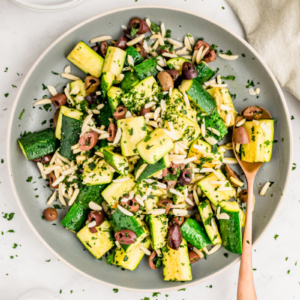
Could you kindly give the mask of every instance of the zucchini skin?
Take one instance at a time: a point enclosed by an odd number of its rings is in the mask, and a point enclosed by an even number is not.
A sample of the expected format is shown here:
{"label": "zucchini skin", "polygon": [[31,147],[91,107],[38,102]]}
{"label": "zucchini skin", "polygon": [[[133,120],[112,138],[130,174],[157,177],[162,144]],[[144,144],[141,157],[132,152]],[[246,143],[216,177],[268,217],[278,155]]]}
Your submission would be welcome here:
{"label": "zucchini skin", "polygon": [[[148,164],[146,168],[144,170],[136,180],[140,182],[141,181],[150,177],[154,174],[166,168],[167,166],[165,162],[164,157],[162,158],[154,164]],[[135,170],[135,175],[140,167],[145,163],[141,157],[137,162],[136,165],[134,172]]]}
{"label": "zucchini skin", "polygon": [[182,233],[183,239],[184,239],[195,247],[200,250],[207,246],[211,244],[211,242],[207,235],[205,231],[196,220],[189,218],[184,223],[181,227],[180,229]]}
{"label": "zucchini skin", "polygon": [[223,138],[228,132],[228,131],[224,122],[217,111],[215,109],[210,116],[205,116],[204,118],[206,127],[210,127],[215,129],[219,131],[220,135],[220,136],[217,135],[213,133],[209,133],[209,135],[211,135],[220,142]]}
{"label": "zucchini skin", "polygon": [[[117,232],[124,229],[129,229],[136,233],[137,238],[143,234],[144,230],[138,222],[134,216],[128,216],[123,213],[119,210],[118,209],[111,215],[110,222],[113,228],[114,232]],[[126,251],[130,245],[121,244],[122,248]]]}
{"label": "zucchini skin", "polygon": [[61,223],[64,227],[74,232],[78,232],[84,225],[90,210],[88,205],[91,200],[101,205],[103,198],[101,195],[101,191],[107,186],[104,184],[102,185],[84,186],[80,191],[74,203],[68,212],[63,219]]}
{"label": "zucchini skin", "polygon": [[199,81],[195,79],[193,79],[193,83],[191,87],[187,93],[196,103],[203,111],[210,115],[214,110],[216,108],[216,104],[214,98],[204,89]]}
{"label": "zucchini skin", "polygon": [[[133,58],[134,64],[135,65],[141,63],[144,59],[141,55],[137,50],[137,49],[132,46],[128,47],[125,51],[127,54],[126,58],[127,57],[129,55]],[[124,65],[127,66],[128,66],[128,62],[127,59],[125,59],[125,61]]]}
{"label": "zucchini skin", "polygon": [[18,142],[24,154],[28,160],[32,160],[34,159],[41,158],[46,155],[55,152],[57,147],[56,146],[56,139],[54,131],[50,128],[49,128],[42,131],[32,133],[24,137],[18,139]]}
{"label": "zucchini skin", "polygon": [[61,136],[60,149],[59,151],[62,156],[70,160],[74,160],[75,156],[71,147],[77,143],[79,139],[81,131],[82,121],[71,118],[64,115],[62,115],[62,121]]}
{"label": "zucchini skin", "polygon": [[158,75],[158,70],[156,69],[157,63],[157,62],[156,58],[151,58],[133,67],[133,68],[137,75],[140,80],[142,80],[148,77],[152,76],[156,77],[157,73]]}
{"label": "zucchini skin", "polygon": [[83,227],[88,216],[89,210],[88,208],[77,202],[75,202],[71,207],[70,209],[61,222],[62,225],[69,230],[75,232],[77,232]]}
{"label": "zucchini skin", "polygon": [[225,249],[233,253],[242,254],[242,237],[240,225],[239,212],[229,212],[227,209],[226,211],[222,209],[221,208],[221,212],[224,212],[230,216],[229,220],[220,219],[219,222],[220,229],[220,233],[222,238],[222,244]]}
{"label": "zucchini skin", "polygon": [[97,124],[100,128],[102,124],[103,125],[104,125],[106,129],[109,126],[110,122],[109,118],[113,118],[112,112],[109,104],[106,102],[105,104],[104,102],[104,106],[101,110],[101,114],[98,115],[96,119]]}
{"label": "zucchini skin", "polygon": [[196,70],[198,74],[197,78],[196,76],[197,81],[201,83],[202,84],[207,81],[214,75],[214,71],[207,66],[208,65],[203,62],[202,62],[194,68],[196,69]]}
{"label": "zucchini skin", "polygon": [[135,72],[126,72],[123,79],[121,83],[121,89],[126,92],[127,92],[135,85],[139,82],[139,78]]}

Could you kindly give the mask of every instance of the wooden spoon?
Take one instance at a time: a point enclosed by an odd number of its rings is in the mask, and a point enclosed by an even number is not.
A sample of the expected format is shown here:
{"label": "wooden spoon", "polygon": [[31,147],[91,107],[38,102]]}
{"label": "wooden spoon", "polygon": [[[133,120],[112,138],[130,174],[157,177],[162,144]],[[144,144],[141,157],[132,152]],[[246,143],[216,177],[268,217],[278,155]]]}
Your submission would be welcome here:
{"label": "wooden spoon", "polygon": [[[232,141],[234,154],[239,164],[243,170],[247,180],[248,188],[248,196],[246,214],[246,221],[243,240],[241,261],[240,265],[238,285],[237,294],[237,300],[255,300],[257,299],[255,290],[253,274],[252,263],[252,222],[253,200],[252,202],[253,194],[253,186],[255,177],[257,172],[263,163],[252,163],[241,161],[239,154],[236,151],[236,145],[234,139]],[[255,108],[256,112],[252,116],[253,119],[270,119],[271,117],[270,113],[262,107],[258,107],[247,107],[241,112],[241,116],[238,116],[236,120],[236,124],[240,121],[245,117],[249,120],[250,119],[249,110],[251,113],[251,108]],[[261,112],[257,113],[260,108]],[[236,130],[234,126],[233,131]]]}

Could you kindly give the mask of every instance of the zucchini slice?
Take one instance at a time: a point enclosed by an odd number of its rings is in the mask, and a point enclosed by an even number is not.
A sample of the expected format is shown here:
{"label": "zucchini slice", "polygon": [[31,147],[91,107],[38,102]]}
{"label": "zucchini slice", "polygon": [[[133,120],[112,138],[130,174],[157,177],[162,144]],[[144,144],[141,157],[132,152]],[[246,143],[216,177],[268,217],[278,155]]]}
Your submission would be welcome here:
{"label": "zucchini slice", "polygon": [[175,250],[169,247],[168,245],[162,249],[163,259],[163,275],[165,281],[192,281],[192,274],[187,244],[186,240],[183,238],[181,244],[178,250]]}
{"label": "zucchini slice", "polygon": [[93,76],[99,78],[102,72],[103,62],[104,64],[104,59],[98,54],[83,42],[81,40],[70,53],[67,57],[68,60],[75,65],[84,72]]}
{"label": "zucchini slice", "polygon": [[234,126],[237,113],[236,112],[231,98],[228,88],[223,88],[215,87],[213,88],[207,90],[207,91],[210,95],[214,97],[217,106],[217,110],[220,116],[225,123],[227,127],[229,127]]}
{"label": "zucchini slice", "polygon": [[261,119],[254,121],[246,121],[243,125],[246,129],[248,133],[250,139],[250,143],[248,144],[241,145],[241,160],[249,162],[270,162],[272,155],[273,144],[274,138],[274,119]]}
{"label": "zucchini slice", "polygon": [[136,235],[137,239],[136,240],[133,244],[129,245],[121,244],[121,246],[125,251],[126,252],[131,250],[136,244],[141,242],[142,241],[148,236],[149,236],[149,231],[145,223],[138,218],[134,216],[130,216],[126,215],[118,209],[111,214],[110,221],[115,233],[121,230],[126,229],[132,230]]}
{"label": "zucchini slice", "polygon": [[152,247],[155,251],[155,249],[159,249],[165,246],[167,242],[168,226],[168,220],[167,216],[165,214],[161,215],[149,215],[149,220],[150,230],[152,242]]}
{"label": "zucchini slice", "polygon": [[240,217],[240,209],[238,203],[235,201],[231,202],[220,202],[221,209],[221,213],[226,213],[229,217],[229,219],[219,219],[220,228],[220,232],[222,239],[222,244],[225,249],[229,251],[234,253],[241,254],[242,252],[242,237]]}
{"label": "zucchini slice", "polygon": [[97,233],[91,233],[89,230],[88,226],[86,226],[80,230],[77,234],[78,239],[79,239],[92,255],[97,259],[99,259],[108,251],[114,246],[114,241],[112,233],[112,228],[110,224],[106,219],[101,225],[96,227],[97,231]]}
{"label": "zucchini slice", "polygon": [[80,136],[82,124],[82,121],[75,119],[69,117],[65,115],[62,115],[61,137],[60,144],[60,148],[59,153],[64,157],[70,160],[74,160],[75,156],[72,149],[71,148],[72,146],[78,143]]}
{"label": "zucchini slice", "polygon": [[208,237],[204,229],[195,219],[189,218],[183,224],[180,228],[182,235],[184,239],[195,247],[200,250],[207,246],[211,244],[211,240]]}
{"label": "zucchini slice", "polygon": [[193,103],[203,111],[209,115],[211,114],[216,107],[216,104],[214,99],[202,86],[200,82],[195,79],[191,79],[193,80],[183,80],[180,86],[179,85],[179,90],[183,93],[184,91],[188,95],[189,99],[193,101]]}
{"label": "zucchini slice", "polygon": [[52,153],[56,151],[56,140],[55,135],[52,129],[49,128],[42,131],[32,133],[18,139],[18,142],[21,148],[23,153],[27,159],[27,160],[31,160],[39,158],[41,158],[46,155]]}
{"label": "zucchini slice", "polygon": [[[213,205],[217,206],[220,202],[224,201],[228,201],[232,198],[236,198],[236,191],[231,185],[221,170],[215,170],[216,174],[212,172],[207,176],[199,181],[198,185],[209,200],[210,200]],[[223,190],[220,186],[226,182],[225,187],[227,189]],[[218,180],[220,183],[219,185],[215,184]]]}
{"label": "zucchini slice", "polygon": [[125,156],[129,156],[136,155],[137,153],[137,144],[146,137],[147,133],[146,128],[145,118],[142,116],[138,116],[140,117],[134,117],[118,120],[117,123],[118,127],[121,129],[122,133],[121,138],[121,142],[120,140],[122,153]]}
{"label": "zucchini slice", "polygon": [[140,156],[149,164],[153,164],[160,160],[160,159],[171,151],[174,147],[174,145],[172,139],[165,133],[164,129],[160,129],[158,128],[153,131],[137,144],[137,150]]}
{"label": "zucchini slice", "polygon": [[214,245],[221,244],[222,242],[220,234],[214,217],[213,216],[213,212],[209,201],[207,199],[203,201],[198,205],[198,208],[204,227],[209,238]]}
{"label": "zucchini slice", "polygon": [[136,184],[134,180],[134,179],[133,175],[129,174],[126,176],[120,176],[116,179],[119,179],[123,177],[128,177],[128,180],[120,182],[113,182],[111,183],[103,190],[102,195],[105,200],[112,209],[115,208],[119,200],[122,196],[124,196],[132,190],[133,190]]}
{"label": "zucchini slice", "polygon": [[136,269],[143,257],[145,253],[141,250],[141,246],[145,247],[147,249],[150,247],[151,241],[149,237],[146,238],[146,239],[139,243],[135,244],[134,245],[130,250],[125,252],[123,248],[116,248],[114,258],[112,263],[128,270],[133,271]]}

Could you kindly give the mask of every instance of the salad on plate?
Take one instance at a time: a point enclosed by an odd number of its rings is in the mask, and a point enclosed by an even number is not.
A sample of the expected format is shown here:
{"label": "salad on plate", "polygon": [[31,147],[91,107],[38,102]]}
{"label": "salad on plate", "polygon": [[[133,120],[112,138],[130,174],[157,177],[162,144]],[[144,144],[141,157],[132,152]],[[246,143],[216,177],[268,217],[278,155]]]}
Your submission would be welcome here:
{"label": "salad on plate", "polygon": [[[236,112],[227,85],[209,64],[217,59],[235,60],[239,56],[217,52],[216,46],[187,34],[181,41],[171,36],[171,30],[167,30],[164,23],[156,24],[147,19],[133,17],[127,26],[122,25],[123,34],[116,40],[106,34],[92,39],[89,45],[80,40],[66,58],[86,74],[83,78],[71,74],[71,67],[67,65],[61,76],[70,81],[59,94],[53,86],[47,86],[52,98],[35,101],[34,106],[52,104],[56,109],[52,128],[28,134],[17,140],[26,158],[36,163],[43,179],[47,180],[52,191],[43,214],[46,221],[55,221],[59,214],[53,206],[56,200],[69,209],[61,221],[61,225],[73,233],[96,259],[106,257],[107,263],[132,271],[136,269],[142,259],[146,254],[151,269],[162,268],[164,281],[192,281],[191,264],[214,253],[222,246],[229,252],[242,254],[242,229],[245,223],[245,204],[248,200],[244,182],[230,166],[237,163],[236,159],[227,155],[232,149],[232,143],[228,141],[232,128],[236,128],[234,138],[241,160],[249,162],[267,162],[271,160],[274,135],[274,121],[258,106],[247,107],[240,115]],[[270,183],[266,183],[261,193],[265,193]]]}

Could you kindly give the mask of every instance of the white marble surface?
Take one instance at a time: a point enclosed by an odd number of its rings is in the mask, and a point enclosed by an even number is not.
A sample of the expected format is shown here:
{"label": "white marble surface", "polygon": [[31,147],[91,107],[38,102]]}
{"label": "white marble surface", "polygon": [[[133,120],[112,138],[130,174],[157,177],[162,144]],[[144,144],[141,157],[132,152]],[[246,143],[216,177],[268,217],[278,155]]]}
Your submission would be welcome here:
{"label": "white marble surface", "polygon": [[[183,299],[219,299],[228,300],[235,299],[238,270],[237,265],[208,281],[194,286],[184,291],[178,291],[162,293],[157,297],[152,297],[152,294],[128,292],[120,290],[117,294],[109,287],[99,284],[80,275],[57,260],[40,242],[27,225],[14,199],[8,177],[6,157],[6,136],[8,119],[13,101],[23,76],[18,74],[25,74],[43,50],[59,36],[74,25],[96,14],[116,8],[126,6],[133,6],[145,4],[162,4],[161,0],[141,1],[127,0],[109,1],[87,0],[79,6],[73,8],[66,11],[47,13],[40,13],[19,8],[7,0],[0,0],[0,35],[1,39],[0,54],[0,157],[5,160],[0,165],[0,188],[1,200],[0,233],[0,266],[0,299],[5,300],[17,299],[27,291],[33,288],[45,288],[61,299],[107,299],[130,299],[134,300],[143,299]],[[300,208],[300,197],[298,192],[300,172],[298,168],[292,172],[290,183],[275,221],[271,224],[263,238],[259,240],[254,250],[253,263],[258,299],[270,300],[281,299],[300,299],[300,257],[299,253],[300,239],[300,220],[298,212]],[[200,13],[216,20],[243,37],[243,31],[239,22],[233,12],[223,0],[164,0],[163,5],[179,7]],[[286,92],[285,94],[291,114],[296,118],[292,121],[294,132],[294,162],[300,166],[298,155],[300,147],[300,103]],[[10,221],[2,218],[3,214],[15,212],[14,218]],[[279,235],[275,241],[274,235]],[[8,98],[3,95],[9,93]],[[15,230],[9,234],[8,230]],[[4,72],[7,66],[8,70]],[[12,247],[17,244],[16,248]]]}

